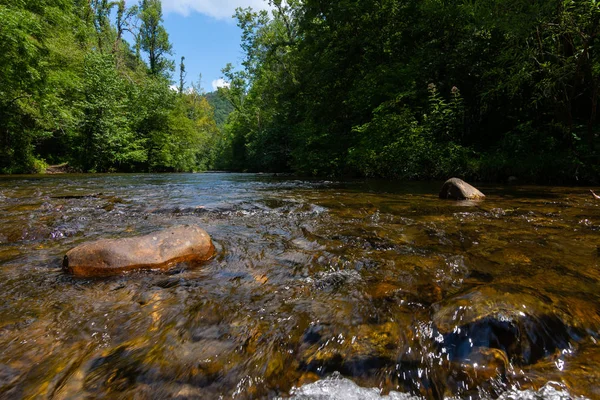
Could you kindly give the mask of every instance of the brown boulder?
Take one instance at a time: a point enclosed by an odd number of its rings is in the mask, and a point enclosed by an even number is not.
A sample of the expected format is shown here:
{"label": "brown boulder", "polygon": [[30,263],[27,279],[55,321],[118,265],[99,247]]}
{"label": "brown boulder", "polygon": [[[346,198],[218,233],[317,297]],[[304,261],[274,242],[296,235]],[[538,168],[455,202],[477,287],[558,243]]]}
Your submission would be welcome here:
{"label": "brown boulder", "polygon": [[188,261],[205,261],[213,257],[215,253],[215,249],[210,237],[204,230],[198,227],[185,225],[175,227],[162,231],[143,236],[118,239],[105,239],[83,244],[67,252],[64,258],[63,267],[73,275],[84,277],[110,276],[133,270],[146,269],[160,269],[165,270],[178,263]]}
{"label": "brown boulder", "polygon": [[476,188],[460,179],[456,178],[451,178],[445,182],[438,196],[442,199],[469,200],[482,199],[486,196]]}

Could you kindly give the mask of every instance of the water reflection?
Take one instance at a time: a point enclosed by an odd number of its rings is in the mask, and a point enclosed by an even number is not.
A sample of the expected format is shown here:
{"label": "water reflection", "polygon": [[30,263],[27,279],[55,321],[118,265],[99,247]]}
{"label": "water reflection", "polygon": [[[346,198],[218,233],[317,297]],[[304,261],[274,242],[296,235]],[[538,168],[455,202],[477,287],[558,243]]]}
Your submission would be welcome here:
{"label": "water reflection", "polygon": [[[0,317],[0,397],[215,398],[264,398],[281,397],[314,398],[334,381],[333,392],[369,397],[357,384],[393,398],[492,397],[509,397],[518,389],[523,396],[599,396],[600,364],[600,294],[599,287],[600,203],[585,189],[526,187],[481,187],[488,196],[484,202],[458,202],[437,200],[438,183],[393,185],[380,182],[321,182],[257,175],[217,174],[174,175],[83,175],[0,178]],[[220,254],[206,265],[181,264],[168,273],[140,272],[103,280],[75,280],[62,272],[59,261],[69,248],[89,240],[141,234],[183,223],[199,224],[211,234]]]}

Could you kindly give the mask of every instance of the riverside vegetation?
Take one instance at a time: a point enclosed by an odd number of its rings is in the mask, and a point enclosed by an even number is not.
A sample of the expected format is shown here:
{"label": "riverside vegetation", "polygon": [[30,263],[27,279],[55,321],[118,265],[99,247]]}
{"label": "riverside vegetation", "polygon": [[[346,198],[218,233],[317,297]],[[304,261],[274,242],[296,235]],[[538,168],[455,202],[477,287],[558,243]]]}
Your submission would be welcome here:
{"label": "riverside vegetation", "polygon": [[[0,173],[36,172],[45,169],[46,163],[58,164],[66,161],[76,170],[87,172],[138,171],[191,171],[207,169],[213,164],[219,133],[211,107],[198,84],[193,84],[191,89],[184,91],[185,67],[183,57],[179,67],[180,85],[177,91],[170,88],[174,63],[169,58],[172,47],[162,23],[162,8],[159,0],[142,0],[138,5],[128,6],[125,1],[39,0],[0,0],[0,7],[0,118]],[[127,43],[124,37],[134,37],[134,44]]]}
{"label": "riverside vegetation", "polygon": [[[222,72],[231,85],[210,98],[217,108],[214,112],[198,87],[186,91],[184,59],[179,65],[179,91],[169,90],[175,67],[169,57],[171,45],[161,22],[160,0],[144,0],[138,5],[102,0],[0,0],[0,51],[0,172],[32,172],[48,163],[66,162],[80,171],[187,171],[211,169],[275,172],[289,171],[305,175],[381,177],[391,179],[445,179],[450,176],[500,181],[516,175],[523,181],[552,183],[599,182],[597,102],[600,88],[600,57],[597,44],[600,27],[600,4],[595,0],[588,1],[398,0],[365,1],[271,0],[272,12],[238,9],[237,14],[245,57],[240,71],[228,64]],[[123,38],[134,37],[132,45]]]}

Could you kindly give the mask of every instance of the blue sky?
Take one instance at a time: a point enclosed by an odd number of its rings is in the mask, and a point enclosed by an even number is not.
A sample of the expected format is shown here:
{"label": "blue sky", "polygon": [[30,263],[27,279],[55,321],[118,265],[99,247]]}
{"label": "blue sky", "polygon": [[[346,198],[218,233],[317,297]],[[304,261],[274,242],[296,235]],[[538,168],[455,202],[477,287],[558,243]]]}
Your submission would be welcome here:
{"label": "blue sky", "polygon": [[177,69],[173,76],[174,80],[178,80],[180,57],[184,56],[187,75],[185,84],[189,87],[192,82],[197,82],[202,73],[202,85],[206,92],[214,91],[219,79],[222,77],[221,70],[228,62],[239,67],[243,57],[240,45],[241,31],[232,17],[237,7],[251,7],[256,10],[268,8],[267,0],[162,0],[164,19],[164,24],[173,47],[173,58],[177,64]]}

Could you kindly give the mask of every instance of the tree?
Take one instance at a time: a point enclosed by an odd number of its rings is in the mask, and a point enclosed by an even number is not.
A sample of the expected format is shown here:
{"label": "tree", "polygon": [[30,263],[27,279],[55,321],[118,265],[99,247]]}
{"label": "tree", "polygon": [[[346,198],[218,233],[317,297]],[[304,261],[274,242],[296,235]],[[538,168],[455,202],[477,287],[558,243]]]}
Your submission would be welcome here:
{"label": "tree", "polygon": [[103,53],[108,45],[111,40],[110,35],[113,34],[110,23],[110,17],[111,11],[115,4],[106,0],[91,0],[90,3],[94,12],[93,23],[96,32],[97,44],[97,50]]}
{"label": "tree", "polygon": [[[113,54],[119,55],[122,53],[119,51],[123,41],[123,36],[125,32],[129,32],[130,34],[135,35],[134,25],[133,20],[137,15],[139,11],[137,6],[133,6],[128,8],[127,9],[125,0],[119,0],[117,3],[117,10],[115,27],[116,31],[116,37],[113,48]],[[117,62],[119,60],[117,57]]]}
{"label": "tree", "polygon": [[179,93],[182,94],[184,93],[184,87],[186,74],[184,62],[185,58],[183,55],[181,58],[180,65],[179,84]]}
{"label": "tree", "polygon": [[[172,64],[166,57],[171,49],[166,32],[162,26],[160,1],[143,1],[140,7],[127,7],[124,0],[0,0],[0,119],[0,173],[44,171],[47,162],[56,163],[69,162],[73,168],[83,171],[201,170],[214,164],[214,143],[218,138],[212,110],[205,100],[177,96],[170,88],[169,74]],[[136,37],[136,49],[132,49],[123,36],[127,31]],[[142,47],[148,53],[150,67],[139,56]],[[184,84],[185,68],[182,64],[180,84]],[[137,31],[138,15],[141,19],[142,30]]]}
{"label": "tree", "polygon": [[230,64],[222,72],[229,83],[228,87],[219,89],[220,94],[229,101],[234,109],[229,122],[225,128],[225,138],[232,145],[231,155],[234,169],[247,169],[257,171],[276,171],[289,169],[291,146],[290,130],[284,117],[292,109],[289,94],[294,93],[298,86],[293,59],[294,50],[298,40],[296,22],[293,16],[300,4],[294,0],[285,4],[278,1],[271,3],[275,8],[271,18],[266,11],[255,12],[250,9],[238,9],[236,13],[238,24],[242,30],[242,48],[247,52],[243,63],[244,71],[234,71]]}
{"label": "tree", "polygon": [[68,1],[58,0],[16,1],[12,0],[0,0],[0,55],[0,129],[0,173],[21,172],[32,172],[41,166],[36,156],[35,145],[45,134],[41,121],[43,119],[41,109],[48,87],[46,62],[49,54],[47,42],[54,30],[63,29],[66,17],[71,11]]}
{"label": "tree", "polygon": [[235,108],[225,129],[230,155],[236,169],[279,170],[289,168],[302,174],[325,175],[351,174],[420,179],[439,178],[459,172],[467,177],[501,180],[513,174],[533,181],[549,176],[559,180],[600,179],[597,114],[600,78],[597,38],[600,34],[600,7],[597,2],[552,0],[545,2],[474,0],[393,0],[287,1],[272,0],[273,15],[238,9],[237,18],[242,31],[242,46],[246,54],[243,71],[224,70],[231,87],[222,91]]}
{"label": "tree", "polygon": [[86,171],[99,172],[118,170],[128,165],[142,162],[146,160],[146,153],[143,147],[144,142],[141,138],[137,138],[131,128],[129,110],[129,100],[127,96],[125,83],[114,67],[114,59],[112,55],[103,55],[99,53],[91,53],[86,57],[84,71],[85,97],[82,107],[84,114],[83,124],[80,129],[81,134],[78,146],[78,150],[80,163]]}
{"label": "tree", "polygon": [[174,66],[172,61],[165,57],[172,54],[172,46],[169,41],[168,34],[163,26],[162,6],[160,0],[142,0],[140,7],[140,12],[139,17],[141,22],[140,33],[140,41],[141,49],[148,53],[150,69],[150,73],[155,76],[166,76],[173,70]]}
{"label": "tree", "polygon": [[[241,71],[227,65],[222,72],[229,86],[207,96],[197,82],[186,92],[184,57],[179,65],[178,93],[170,89],[174,63],[168,59],[171,49],[159,0],[142,0],[139,6],[127,7],[123,0],[0,0],[0,172],[28,172],[43,169],[45,161],[56,163],[65,161],[82,170],[167,171],[200,170],[213,167],[253,171],[290,171],[310,175],[352,175],[407,179],[445,178],[450,174],[497,181],[514,174],[524,181],[571,182],[600,182],[598,103],[600,92],[600,6],[598,1],[452,0],[337,0],[270,0],[271,11],[236,10],[245,55]],[[136,43],[128,44],[125,32],[131,32]]]}

